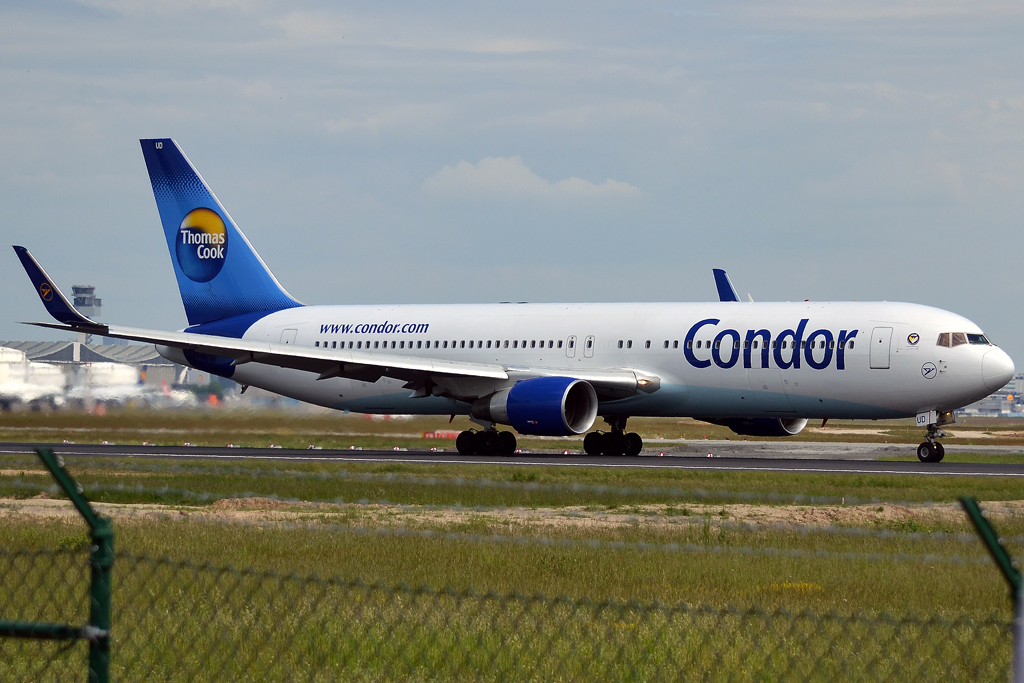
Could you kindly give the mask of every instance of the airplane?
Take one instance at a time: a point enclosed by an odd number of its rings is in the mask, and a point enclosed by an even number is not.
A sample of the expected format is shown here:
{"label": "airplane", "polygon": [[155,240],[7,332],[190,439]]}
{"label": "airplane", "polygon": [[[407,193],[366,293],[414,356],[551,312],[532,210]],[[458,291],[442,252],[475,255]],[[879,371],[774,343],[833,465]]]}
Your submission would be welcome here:
{"label": "airplane", "polygon": [[[521,435],[584,436],[583,450],[590,455],[640,455],[642,437],[625,429],[630,416],[689,417],[726,426],[739,435],[786,437],[800,433],[810,420],[915,418],[926,434],[916,453],[923,463],[943,460],[942,426],[954,422],[954,410],[984,397],[1006,384],[1014,374],[1014,362],[970,320],[945,310],[911,303],[869,302],[741,302],[726,272],[714,269],[719,301],[688,303],[589,303],[406,305],[305,305],[285,291],[173,138],[140,140],[189,327],[175,332],[108,325],[79,314],[25,247],[14,247],[45,308],[57,322],[28,324],[155,344],[162,356],[177,363],[321,406],[370,414],[466,415],[482,428],[461,431],[455,445],[460,453],[510,455],[517,449],[516,435],[497,426],[510,426]],[[599,415],[609,429],[592,431]]]}

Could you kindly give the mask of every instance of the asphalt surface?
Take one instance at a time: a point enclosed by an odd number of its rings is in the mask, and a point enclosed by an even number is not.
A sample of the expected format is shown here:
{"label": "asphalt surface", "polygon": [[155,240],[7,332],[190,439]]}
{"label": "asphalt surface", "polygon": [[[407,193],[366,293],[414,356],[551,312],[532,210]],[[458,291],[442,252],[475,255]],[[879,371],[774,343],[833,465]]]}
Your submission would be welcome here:
{"label": "asphalt surface", "polygon": [[[518,453],[512,456],[462,456],[452,449],[438,452],[409,450],[297,450],[278,448],[258,448],[10,443],[0,444],[0,454],[30,454],[36,446],[47,447],[66,457],[126,457],[222,460],[269,459],[279,460],[431,464],[494,465],[641,468],[677,468],[682,469],[864,474],[884,473],[947,476],[995,476],[1024,477],[1024,464],[1002,463],[922,463],[914,459],[914,446],[903,444],[816,443],[808,442],[780,444],[769,442],[699,441],[660,452],[649,447],[639,457],[598,457],[577,453]],[[1020,453],[1022,449],[1015,447],[946,446],[947,454],[958,452],[1005,454]],[[885,461],[874,458],[904,456],[907,460]]]}

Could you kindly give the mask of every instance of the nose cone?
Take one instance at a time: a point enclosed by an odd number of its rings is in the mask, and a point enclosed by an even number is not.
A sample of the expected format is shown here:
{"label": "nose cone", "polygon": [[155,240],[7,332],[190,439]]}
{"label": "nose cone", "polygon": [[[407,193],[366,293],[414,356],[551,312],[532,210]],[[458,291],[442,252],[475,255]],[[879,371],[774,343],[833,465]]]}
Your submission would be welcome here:
{"label": "nose cone", "polygon": [[1006,385],[1012,378],[1015,370],[1013,362],[1007,354],[1000,349],[996,348],[987,352],[982,359],[982,368],[983,380],[987,388],[992,391],[996,391]]}

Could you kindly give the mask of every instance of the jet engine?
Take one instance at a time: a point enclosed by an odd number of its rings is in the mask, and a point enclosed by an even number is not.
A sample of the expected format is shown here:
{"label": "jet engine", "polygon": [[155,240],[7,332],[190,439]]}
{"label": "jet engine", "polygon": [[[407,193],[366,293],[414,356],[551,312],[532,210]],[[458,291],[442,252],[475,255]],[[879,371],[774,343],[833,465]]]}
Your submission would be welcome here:
{"label": "jet engine", "polygon": [[766,418],[753,418],[749,419],[735,418],[728,419],[714,420],[713,422],[727,427],[736,434],[748,436],[774,436],[779,437],[792,436],[801,432],[809,422],[807,418],[788,418],[784,419]]}
{"label": "jet engine", "polygon": [[547,436],[567,436],[585,433],[593,426],[597,415],[598,401],[595,390],[588,382],[567,377],[537,377],[521,381],[509,388],[477,400],[472,407],[472,415],[479,419],[513,426],[520,434]]}

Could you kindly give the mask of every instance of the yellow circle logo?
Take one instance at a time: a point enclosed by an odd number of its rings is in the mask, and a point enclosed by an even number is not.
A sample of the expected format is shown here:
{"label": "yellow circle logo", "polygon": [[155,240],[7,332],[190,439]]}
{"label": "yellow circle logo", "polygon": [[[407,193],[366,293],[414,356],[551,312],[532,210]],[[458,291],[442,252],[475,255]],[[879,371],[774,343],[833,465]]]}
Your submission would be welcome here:
{"label": "yellow circle logo", "polygon": [[216,211],[206,208],[196,208],[186,215],[179,228],[176,246],[176,254],[179,266],[185,275],[195,282],[207,282],[213,279],[221,270],[225,262],[228,245],[225,222]]}
{"label": "yellow circle logo", "polygon": [[48,282],[44,282],[40,285],[39,289],[41,297],[44,301],[50,301],[53,296],[53,290],[51,286]]}

